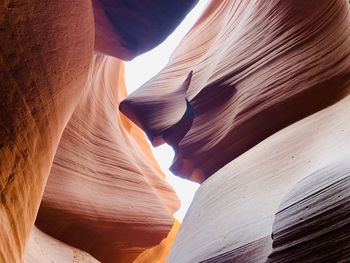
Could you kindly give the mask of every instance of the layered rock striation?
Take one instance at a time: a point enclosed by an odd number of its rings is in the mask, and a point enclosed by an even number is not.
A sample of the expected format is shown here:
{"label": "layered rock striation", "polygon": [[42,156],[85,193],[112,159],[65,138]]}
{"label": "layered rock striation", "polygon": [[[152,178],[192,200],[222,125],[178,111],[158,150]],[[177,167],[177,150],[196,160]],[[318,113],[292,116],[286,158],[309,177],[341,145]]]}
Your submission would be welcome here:
{"label": "layered rock striation", "polygon": [[95,55],[92,68],[90,87],[86,89],[86,93],[74,112],[65,129],[58,147],[39,211],[36,223],[41,230],[66,243],[88,252],[102,262],[130,262],[144,250],[160,243],[162,239],[166,237],[173,224],[173,214],[179,206],[179,202],[173,190],[165,181],[165,177],[155,160],[147,143],[140,129],[119,113],[118,104],[126,95],[123,76],[124,76],[123,62],[115,58],[102,55]]}
{"label": "layered rock striation", "polygon": [[349,93],[350,34],[349,2],[344,0],[300,1],[259,1],[254,0],[228,1],[212,1],[201,18],[180,44],[167,65],[160,73],[129,96],[121,105],[120,109],[136,123],[143,128],[155,145],[165,141],[172,145],[175,151],[175,158],[171,170],[178,175],[198,182],[202,182],[222,167],[274,133],[291,124],[338,101]]}
{"label": "layered rock striation", "polygon": [[344,262],[350,259],[350,216],[349,218],[350,208],[349,188],[350,184],[350,172],[349,157],[330,164],[307,177],[296,184],[287,194],[281,204],[275,217],[272,234],[273,244],[273,249],[269,257],[267,262]]}
{"label": "layered rock striation", "polygon": [[[94,32],[92,8],[89,1],[49,1],[50,5],[44,1],[10,1],[0,2],[0,124],[0,258],[0,262],[21,262],[26,244],[33,226],[56,149],[65,126],[79,101],[84,91],[92,59]],[[57,10],[62,10],[59,16]]]}
{"label": "layered rock striation", "polygon": [[[349,188],[350,130],[348,119],[350,115],[350,6],[347,0],[269,0],[212,0],[201,17],[179,45],[166,67],[156,76],[125,99],[122,59],[130,59],[152,48],[166,38],[197,1],[116,1],[104,0],[82,1],[20,1],[8,0],[0,3],[0,223],[0,262],[161,262],[165,261],[173,242],[168,263],[215,262],[346,262],[349,258]],[[154,146],[167,143],[174,147],[175,155],[171,170],[181,177],[202,183],[175,240],[179,225],[171,216],[180,204],[153,157],[141,129],[143,129]]]}
{"label": "layered rock striation", "polygon": [[129,96],[120,104],[120,110],[144,130],[155,146],[165,142],[173,146],[176,155],[171,169],[179,176],[202,183],[186,216],[175,241],[168,262],[250,262],[344,262],[348,261],[349,231],[347,216],[348,198],[345,190],[347,186],[350,138],[348,119],[350,112],[350,3],[344,0],[300,1],[262,1],[243,0],[239,1],[211,1],[206,11],[180,44],[167,65],[160,73]]}
{"label": "layered rock striation", "polygon": [[[146,2],[142,3],[119,1],[117,5],[109,1],[29,1],[9,0],[0,2],[0,75],[1,85],[0,126],[0,238],[0,262],[22,262],[25,248],[35,220],[56,151],[63,164],[53,167],[52,173],[69,181],[63,182],[52,176],[37,223],[47,232],[68,243],[85,249],[103,259],[113,260],[113,253],[120,255],[122,250],[131,250],[125,253],[125,258],[131,260],[146,248],[158,244],[168,233],[173,223],[172,214],[179,204],[172,189],[166,184],[141,132],[116,111],[117,103],[124,91],[118,91],[118,80],[113,79],[114,95],[110,83],[95,83],[102,87],[93,87],[92,82],[101,79],[109,81],[114,72],[100,70],[105,68],[101,62],[109,59],[93,57],[93,51],[105,52],[121,58],[130,58],[152,48],[167,36],[196,2],[188,1],[167,7],[158,0],[159,8],[150,12],[156,3]],[[57,150],[63,132],[68,122],[87,129],[87,135],[68,125],[66,134],[72,134],[87,138],[62,138],[62,146]],[[87,239],[97,233],[107,244],[97,244]],[[119,229],[121,238],[108,237],[107,232],[111,229]],[[61,150],[73,147],[88,151],[78,153]],[[121,27],[115,27],[125,15],[130,15],[130,19],[123,22]],[[106,128],[105,133],[95,134],[99,129]],[[122,48],[111,48],[116,41]],[[90,116],[84,116],[83,104]],[[114,65],[105,66],[113,70],[119,67]],[[101,143],[98,148],[91,147],[93,143]],[[107,184],[125,182],[117,186]],[[113,163],[113,158],[118,158],[118,164]],[[113,246],[115,252],[109,254]],[[105,109],[100,105],[106,102]],[[91,143],[82,146],[87,140]],[[35,229],[31,234],[37,236]],[[84,166],[83,160],[90,165]],[[138,30],[140,24],[143,30]],[[101,118],[100,124],[96,118]]]}
{"label": "layered rock striation", "polygon": [[348,219],[348,211],[349,201],[347,187],[349,178],[350,142],[350,125],[347,120],[350,113],[350,96],[330,107],[311,115],[276,133],[249,150],[222,168],[203,183],[198,190],[182,224],[167,262],[236,262],[249,263],[270,262],[346,262],[349,258],[348,251],[350,230]]}
{"label": "layered rock striation", "polygon": [[174,223],[167,237],[158,245],[145,251],[138,256],[133,262],[134,263],[161,263],[165,262],[170,253],[170,250],[172,246],[175,239],[177,233],[180,227],[180,222],[175,219]]}

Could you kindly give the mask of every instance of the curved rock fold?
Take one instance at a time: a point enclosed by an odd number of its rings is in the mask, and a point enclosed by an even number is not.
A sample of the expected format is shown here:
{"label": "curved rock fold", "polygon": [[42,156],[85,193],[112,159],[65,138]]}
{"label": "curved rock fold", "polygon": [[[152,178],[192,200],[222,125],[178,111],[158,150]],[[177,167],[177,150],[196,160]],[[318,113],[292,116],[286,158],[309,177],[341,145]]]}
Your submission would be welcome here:
{"label": "curved rock fold", "polygon": [[[182,41],[167,65],[160,73],[129,96],[125,101],[133,101],[125,114],[141,123],[145,121],[148,125],[144,129],[149,136],[177,123],[184,111],[184,102],[177,102],[177,90],[189,71],[193,71],[192,80],[186,92],[185,96],[194,108],[195,115],[191,127],[184,137],[173,147],[176,153],[172,170],[178,175],[200,183],[226,164],[239,156],[269,136],[287,126],[340,100],[349,94],[350,67],[350,28],[349,3],[343,0],[301,1],[272,1],[254,0],[228,1],[212,1],[207,10],[193,28]],[[146,106],[148,110],[141,113],[135,109]],[[193,175],[199,169],[203,175],[199,178]],[[127,112],[135,112],[132,116]]]}
{"label": "curved rock fold", "polygon": [[172,227],[173,221],[172,214],[177,210],[179,203],[174,191],[165,181],[164,175],[153,157],[142,133],[138,128],[118,113],[118,104],[126,95],[123,77],[124,73],[123,62],[111,57],[95,54],[94,59],[90,88],[77,107],[64,132],[55,156],[49,179],[46,186],[36,223],[41,230],[66,243],[88,252],[102,262],[131,262],[140,253],[147,248],[157,245],[165,237]]}

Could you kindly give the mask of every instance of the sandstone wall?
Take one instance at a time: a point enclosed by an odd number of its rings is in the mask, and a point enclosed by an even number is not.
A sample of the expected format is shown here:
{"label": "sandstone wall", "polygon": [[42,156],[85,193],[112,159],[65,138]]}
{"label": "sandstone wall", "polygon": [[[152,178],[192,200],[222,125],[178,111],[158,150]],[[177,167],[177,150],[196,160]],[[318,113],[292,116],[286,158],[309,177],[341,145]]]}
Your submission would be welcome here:
{"label": "sandstone wall", "polygon": [[165,178],[154,158],[144,136],[139,128],[119,113],[118,108],[119,101],[126,97],[123,62],[115,58],[102,55],[94,55],[91,78],[89,82],[90,87],[86,91],[65,129],[59,144],[41,204],[36,223],[41,230],[64,242],[88,252],[103,262],[130,262],[145,249],[159,244],[167,235],[173,224],[173,214],[179,206],[179,202],[173,189],[165,182]]}
{"label": "sandstone wall", "polygon": [[175,174],[198,182],[202,182],[226,164],[274,133],[291,124],[338,101],[349,93],[350,34],[349,2],[342,0],[302,1],[295,0],[291,1],[274,0],[270,1],[250,0],[228,1],[212,1],[207,10],[181,43],[172,56],[167,66],[151,80],[130,95],[121,105],[120,109],[146,131],[150,139],[158,144],[164,141],[172,145],[175,151],[175,158],[171,169]]}

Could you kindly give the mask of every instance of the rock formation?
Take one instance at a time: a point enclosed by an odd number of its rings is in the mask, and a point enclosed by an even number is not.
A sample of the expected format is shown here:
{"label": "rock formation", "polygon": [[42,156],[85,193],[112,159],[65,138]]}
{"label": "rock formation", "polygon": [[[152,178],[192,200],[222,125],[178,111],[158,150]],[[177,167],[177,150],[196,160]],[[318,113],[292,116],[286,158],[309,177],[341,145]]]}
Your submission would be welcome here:
{"label": "rock formation", "polygon": [[145,249],[159,244],[167,235],[173,224],[172,214],[178,209],[179,202],[175,194],[165,181],[164,176],[152,155],[149,147],[140,129],[119,113],[118,108],[119,103],[126,95],[123,77],[124,76],[123,63],[118,59],[102,55],[95,55],[92,70],[91,87],[86,89],[86,94],[77,107],[65,129],[58,147],[39,211],[37,219],[37,224],[40,229],[61,241],[88,252],[102,262],[130,262]]}
{"label": "rock formation", "polygon": [[[321,191],[326,186],[331,185],[332,180],[321,177],[337,175],[341,184],[341,177],[349,170],[345,164],[349,162],[350,156],[350,125],[347,120],[350,113],[350,96],[330,107],[316,113],[279,131],[235,159],[213,175],[200,186],[181,226],[170,255],[168,262],[243,262],[264,262],[272,252],[272,243],[273,225],[277,232],[281,223],[273,222],[280,219],[279,207],[285,204],[289,192],[301,181],[308,176],[319,177],[319,181],[314,180],[314,189]],[[339,192],[344,208],[337,213],[329,214],[329,217],[341,218],[341,213],[347,213],[348,199],[344,193]],[[345,158],[348,159],[338,168],[337,172],[328,173],[322,172],[328,170]],[[327,201],[329,209],[340,204],[336,197]],[[285,242],[278,245],[287,248],[292,244],[293,234]],[[306,222],[309,212],[305,209],[299,212],[300,218],[304,217]],[[313,229],[302,229],[304,235],[314,236]],[[311,260],[305,262],[342,262],[333,260],[324,261]],[[319,219],[318,224],[326,222],[328,216]],[[319,214],[328,210],[314,207]],[[345,228],[343,233],[349,236],[350,228]],[[278,239],[279,235],[275,232],[273,238]],[[324,198],[320,197],[320,203],[325,202]],[[275,262],[290,262],[287,259]],[[311,248],[312,241],[306,245]],[[288,202],[297,202],[298,198]],[[331,228],[323,230],[332,232]],[[295,214],[299,211],[296,207]],[[304,190],[303,194],[308,195]],[[329,255],[325,252],[325,257]]]}
{"label": "rock formation", "polygon": [[[25,246],[34,223],[49,172],[57,146],[64,128],[80,99],[83,93],[92,59],[94,31],[92,9],[89,1],[40,1],[10,1],[0,2],[0,102],[0,223],[0,262],[21,262]],[[58,16],[57,10],[62,10]]]}
{"label": "rock formation", "polygon": [[[0,262],[133,262],[164,262],[173,243],[167,263],[215,262],[346,262],[350,256],[349,197],[350,123],[350,7],[348,0],[238,0],[212,0],[201,17],[179,45],[166,67],[155,77],[120,103],[126,95],[123,78],[123,62],[149,50],[166,38],[197,1],[126,0],[52,1],[5,0],[0,3],[0,223]],[[176,195],[164,179],[140,128],[144,131],[154,146],[164,143],[172,145],[176,153],[171,170],[180,176],[202,183],[174,242],[179,225],[171,216],[178,206]],[[118,107],[127,117],[118,112]]]}
{"label": "rock formation", "polygon": [[38,228],[34,227],[31,233],[25,252],[24,263],[58,263],[62,262],[85,263],[97,263],[99,262],[87,253],[63,243],[40,231]]}
{"label": "rock formation", "polygon": [[[0,221],[2,226],[0,230],[0,262],[22,262],[24,250],[34,223],[46,183],[61,136],[75,109],[89,96],[91,89],[92,70],[94,43],[97,51],[109,53],[111,37],[122,40],[123,50],[111,50],[112,56],[130,58],[153,47],[168,35],[176,26],[196,1],[188,1],[167,7],[158,0],[160,9],[148,14],[155,4],[143,2],[145,6],[137,6],[137,2],[119,1],[119,5],[115,6],[109,1],[94,2],[94,9],[91,1],[23,1],[7,0],[0,3],[0,76],[1,81],[0,130]],[[133,185],[140,182],[145,199],[139,196],[135,209],[129,207],[125,215],[116,220],[115,211],[126,207],[126,203],[131,204],[127,194],[114,210],[101,215],[111,226],[129,220],[132,215],[145,217],[132,220],[140,224],[140,229],[135,228],[130,232],[140,230],[140,244],[135,243],[136,237],[125,236],[125,246],[140,246],[135,251],[135,257],[144,249],[160,242],[168,233],[172,224],[172,213],[177,206],[177,200],[169,186],[165,184],[140,132],[124,118],[123,138],[118,138],[118,146],[123,146],[122,139],[137,149],[143,149],[140,153],[120,151],[126,154],[123,165],[137,176],[134,182],[129,182],[133,191],[139,193]],[[101,257],[100,247],[88,248],[80,243],[77,236],[66,237],[53,227],[50,231],[66,241],[85,248]],[[85,208],[93,198],[89,196],[83,201],[78,199],[84,197],[75,192],[75,198],[58,205],[61,209],[67,202]],[[132,19],[118,29],[114,26],[118,19],[113,15],[132,13]],[[52,209],[54,200],[49,189],[47,202],[42,207],[43,219],[47,214],[55,212]],[[101,203],[103,198],[110,197],[111,189],[107,187],[108,191],[91,205],[91,209]],[[94,214],[90,209],[90,214],[78,215],[74,214],[75,223]],[[126,161],[130,157],[135,159],[136,166],[129,167]],[[66,184],[72,187],[70,194],[83,186]],[[94,186],[91,181],[86,183],[85,191]],[[139,25],[143,25],[142,34],[135,29]],[[107,94],[100,94],[102,99],[109,101]],[[125,34],[125,26],[134,29]],[[111,172],[106,167],[104,178]],[[46,204],[51,208],[50,212],[44,209]],[[91,222],[96,222],[97,218],[95,213]],[[105,190],[103,184],[100,180],[100,189]],[[86,228],[89,224],[80,226],[80,230]],[[146,229],[141,225],[145,223],[150,227]],[[62,210],[61,218],[68,210]],[[109,23],[114,24],[113,28],[107,27]],[[76,180],[81,181],[83,177],[77,176]],[[109,127],[108,134],[115,128]],[[104,145],[109,151],[112,146]],[[160,20],[162,29],[158,30]],[[102,17],[108,17],[108,23]],[[109,208],[107,204],[101,210]],[[62,227],[58,221],[56,227]],[[59,169],[53,168],[54,174]],[[96,88],[95,92],[104,90]],[[100,74],[111,74],[111,71]],[[136,23],[131,26],[131,20]],[[146,201],[152,201],[152,206]],[[53,222],[46,223],[55,226]],[[91,234],[97,229],[91,229]],[[108,120],[104,125],[109,126]],[[67,173],[62,176],[70,177]],[[61,200],[62,195],[56,199]]]}
{"label": "rock formation", "polygon": [[307,177],[299,182],[287,195],[282,202],[279,208],[274,222],[272,235],[273,243],[273,250],[269,257],[267,262],[308,262],[312,261],[323,262],[343,262],[350,259],[350,193],[349,189],[350,183],[350,158],[344,159],[330,164]]}
{"label": "rock formation", "polygon": [[[171,169],[180,176],[202,183],[180,229],[167,263],[212,262],[298,262],[305,259],[309,262],[346,262],[349,258],[347,250],[350,241],[346,238],[350,232],[346,216],[349,200],[343,190],[332,189],[322,195],[310,198],[311,208],[298,203],[300,196],[288,199],[288,193],[312,178],[312,186],[302,186],[324,193],[338,178],[337,185],[346,188],[348,168],[344,164],[350,159],[350,127],[347,120],[350,113],[350,2],[343,0],[299,1],[228,0],[224,1],[212,1],[203,15],[181,43],[164,69],[151,80],[133,93],[120,105],[120,110],[144,130],[154,145],[166,142],[173,146],[176,155]],[[332,168],[344,158],[348,159],[333,172]],[[338,198],[328,197],[339,191]],[[296,215],[288,220],[285,213]],[[286,204],[294,207],[285,210]]]}
{"label": "rock formation", "polygon": [[133,262],[134,263],[161,263],[165,262],[169,254],[177,233],[180,227],[180,223],[175,219],[174,225],[173,226],[167,237],[157,246],[147,250],[140,254]]}
{"label": "rock formation", "polygon": [[[288,1],[275,0],[271,1],[250,0],[228,1],[212,1],[207,10],[181,43],[166,67],[150,81],[130,95],[122,104],[120,109],[143,128],[150,138],[157,138],[157,142],[167,141],[167,137],[173,137],[184,130],[189,130],[174,142],[170,140],[176,155],[171,169],[174,173],[200,183],[226,164],[277,131],[317,111],[334,103],[349,93],[349,54],[350,50],[349,3],[343,0],[301,1],[296,0]],[[186,115],[186,101],[188,101],[193,113],[191,126],[181,121]]]}
{"label": "rock formation", "polygon": [[149,50],[162,42],[176,27],[198,0],[179,0],[175,1],[153,0],[92,0],[94,7],[96,38],[95,49],[102,53],[128,60],[144,52]]}

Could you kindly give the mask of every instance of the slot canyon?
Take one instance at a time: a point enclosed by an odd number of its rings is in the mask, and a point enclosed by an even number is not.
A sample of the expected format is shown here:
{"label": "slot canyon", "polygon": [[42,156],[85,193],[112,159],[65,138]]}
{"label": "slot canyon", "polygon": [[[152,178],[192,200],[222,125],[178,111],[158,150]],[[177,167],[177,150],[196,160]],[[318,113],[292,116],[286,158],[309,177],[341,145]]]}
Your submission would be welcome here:
{"label": "slot canyon", "polygon": [[[278,263],[350,263],[350,7],[349,0],[206,0],[203,10],[181,40],[162,69],[134,91],[128,93],[125,64],[162,44],[202,0],[30,0],[0,0],[0,263]],[[152,147],[170,145],[175,153],[169,169],[176,176],[200,184],[181,223],[174,215],[181,205],[181,201],[153,153]],[[137,71],[132,77],[138,79]]]}

